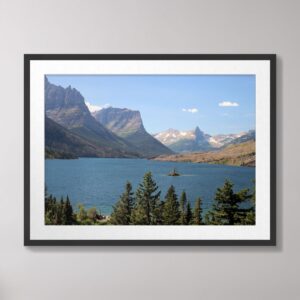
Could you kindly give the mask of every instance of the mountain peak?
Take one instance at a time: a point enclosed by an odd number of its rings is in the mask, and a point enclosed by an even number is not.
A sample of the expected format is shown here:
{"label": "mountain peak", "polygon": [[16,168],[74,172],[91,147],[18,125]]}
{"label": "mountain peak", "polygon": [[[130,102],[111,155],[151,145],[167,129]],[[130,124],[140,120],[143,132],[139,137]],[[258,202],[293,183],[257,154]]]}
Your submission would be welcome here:
{"label": "mountain peak", "polygon": [[196,142],[201,143],[199,144],[206,143],[209,137],[209,135],[204,133],[199,127],[198,125],[195,129],[194,134],[195,132],[195,138]]}
{"label": "mountain peak", "polygon": [[123,137],[138,131],[144,131],[144,128],[140,112],[136,110],[131,110],[127,108],[120,108],[108,107],[95,112],[93,115],[97,121],[98,121],[107,128],[112,131]]}
{"label": "mountain peak", "polygon": [[118,108],[108,107],[94,113],[94,118],[98,121],[108,129],[117,135],[123,138],[127,141],[136,146],[138,150],[142,153],[144,157],[153,157],[162,154],[173,153],[173,152],[157,140],[146,131],[143,124],[140,112],[137,110],[131,110],[127,108]]}
{"label": "mountain peak", "polygon": [[255,140],[255,130],[250,130],[247,132],[243,132],[236,134],[228,134],[216,135],[212,136],[203,132],[197,125],[194,130],[186,131],[181,131],[173,129],[169,129],[165,131],[155,134],[154,137],[174,151],[179,152],[188,152],[207,151],[215,149],[219,149],[226,146],[230,144],[237,144],[251,140]]}
{"label": "mountain peak", "polygon": [[200,126],[196,126],[195,131],[194,131],[196,136],[203,136],[204,134],[204,132],[198,127]]}
{"label": "mountain peak", "polygon": [[[152,157],[163,154],[169,154],[173,153],[172,151],[155,139],[145,131],[139,111],[134,111],[127,108],[103,108],[92,116],[85,102],[84,98],[78,90],[69,86],[66,88],[49,83],[45,79],[45,99],[46,117],[57,123],[56,127],[51,121],[46,124],[48,128],[47,141],[47,146],[53,149],[56,143],[57,151],[66,147],[70,150],[74,151],[78,151],[83,148],[78,155],[89,156],[114,157]],[[65,135],[71,136],[68,143],[62,143],[58,140]],[[80,140],[74,136],[80,136]],[[55,140],[50,141],[52,136]]]}
{"label": "mountain peak", "polygon": [[[45,104],[46,116],[50,119],[74,134],[78,135],[85,140],[85,146],[88,144],[98,149],[97,152],[104,157],[135,157],[140,155],[135,146],[131,145],[110,131],[94,119],[85,103],[84,98],[78,90],[69,86],[68,88],[64,88],[45,81]],[[87,155],[86,150],[85,153]]]}

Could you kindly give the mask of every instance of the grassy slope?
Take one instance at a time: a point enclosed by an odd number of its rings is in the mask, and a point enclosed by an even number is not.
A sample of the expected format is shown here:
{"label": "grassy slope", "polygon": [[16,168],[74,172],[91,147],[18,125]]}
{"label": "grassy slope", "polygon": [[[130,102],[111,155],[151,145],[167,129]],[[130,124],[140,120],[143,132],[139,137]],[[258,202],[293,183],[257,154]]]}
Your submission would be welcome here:
{"label": "grassy slope", "polygon": [[184,162],[205,163],[219,164],[239,166],[255,166],[255,141],[252,140],[247,142],[235,145],[231,145],[225,148],[220,151],[216,151],[191,153],[186,153],[171,155],[164,155],[156,157],[155,160],[166,161]]}
{"label": "grassy slope", "polygon": [[61,152],[53,150],[52,149],[46,148],[45,151],[45,159],[74,159],[78,158],[78,157],[70,153],[65,152]]}
{"label": "grassy slope", "polygon": [[170,155],[174,153],[173,151],[168,148],[149,134],[145,131],[141,130],[128,135],[123,138],[132,144],[136,146],[136,147],[143,157],[150,158],[157,156],[159,154]]}

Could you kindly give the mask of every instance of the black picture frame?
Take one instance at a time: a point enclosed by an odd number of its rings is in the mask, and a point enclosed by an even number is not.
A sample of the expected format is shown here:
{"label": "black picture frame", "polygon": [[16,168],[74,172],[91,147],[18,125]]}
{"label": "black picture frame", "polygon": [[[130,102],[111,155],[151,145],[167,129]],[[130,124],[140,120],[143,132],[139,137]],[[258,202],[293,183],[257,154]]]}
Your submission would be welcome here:
{"label": "black picture frame", "polygon": [[[276,244],[276,54],[25,54],[24,57],[24,245],[27,246],[275,246]],[[251,60],[266,60],[270,62],[270,152],[270,240],[34,240],[30,238],[30,62],[35,60]]]}

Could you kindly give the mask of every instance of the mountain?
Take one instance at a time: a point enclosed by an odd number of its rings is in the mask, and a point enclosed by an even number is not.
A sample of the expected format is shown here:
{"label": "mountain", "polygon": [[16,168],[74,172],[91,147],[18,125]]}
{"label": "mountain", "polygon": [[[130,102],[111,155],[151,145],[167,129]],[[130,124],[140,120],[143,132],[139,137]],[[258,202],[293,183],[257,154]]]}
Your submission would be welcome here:
{"label": "mountain", "polygon": [[231,144],[237,144],[252,140],[255,140],[255,130],[250,130],[247,132],[243,132],[236,134],[230,134],[216,135],[212,136],[203,132],[197,126],[195,130],[185,131],[181,131],[173,129],[168,129],[168,130],[154,135],[154,137],[160,141],[171,149],[176,152],[191,152],[204,151],[215,150],[223,148]]}
{"label": "mountain", "polygon": [[255,140],[255,130],[249,130],[249,131],[236,134],[227,134],[211,136],[209,139],[209,143],[215,148],[218,148],[225,147],[230,144],[237,144],[252,140]]}
{"label": "mountain", "polygon": [[50,119],[51,118],[45,117],[45,138],[46,158],[65,158],[88,157],[103,157],[110,156],[105,149],[94,144],[67,129]]}
{"label": "mountain", "polygon": [[164,154],[172,154],[173,152],[159,141],[156,139],[145,130],[140,113],[139,111],[136,111],[125,108],[114,108],[110,107],[108,108],[104,108],[94,113],[93,114],[94,118],[100,123],[106,127],[106,128],[136,147],[143,156],[148,158]]}
{"label": "mountain", "polygon": [[172,150],[176,152],[189,152],[202,151],[206,151],[212,148],[208,140],[210,136],[206,134],[197,126],[195,130],[187,131],[181,131],[173,129],[167,129],[169,130],[154,135],[154,137]]}
{"label": "mountain", "polygon": [[256,131],[254,130],[250,130],[248,131],[232,140],[230,144],[236,144],[243,143],[249,141],[256,140]]}
{"label": "mountain", "polygon": [[160,156],[154,159],[161,161],[183,162],[204,163],[217,164],[221,164],[239,166],[244,166],[255,167],[255,141],[253,140],[237,144],[231,144],[222,149],[220,149],[217,151],[199,152],[189,153],[184,153],[166,156]]}
{"label": "mountain", "polygon": [[[135,147],[110,131],[94,119],[86,105],[83,97],[80,92],[70,86],[66,88],[52,84],[45,77],[45,106],[46,116],[68,130],[68,133],[72,133],[84,140],[89,146],[97,150],[97,156],[108,157],[139,157],[140,155]],[[85,156],[90,156],[90,147]]]}
{"label": "mountain", "polygon": [[145,131],[141,117],[140,112],[138,111],[131,110],[124,108],[123,109],[119,108],[107,107],[109,108],[104,108],[93,113],[93,115],[97,121],[98,121],[102,124],[107,128],[116,134],[122,137],[126,137],[138,131]]}

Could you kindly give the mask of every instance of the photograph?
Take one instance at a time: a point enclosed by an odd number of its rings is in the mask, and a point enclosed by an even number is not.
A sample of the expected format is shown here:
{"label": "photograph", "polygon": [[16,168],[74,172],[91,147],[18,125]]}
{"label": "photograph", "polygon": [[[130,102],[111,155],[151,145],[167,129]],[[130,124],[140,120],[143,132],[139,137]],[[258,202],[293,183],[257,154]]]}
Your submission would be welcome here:
{"label": "photograph", "polygon": [[29,245],[257,245],[270,245],[275,243],[275,93],[275,55],[183,55],[107,55],[30,54],[25,56],[25,201],[24,205],[25,243]]}
{"label": "photograph", "polygon": [[45,224],[52,225],[255,225],[255,75],[45,75]]}

